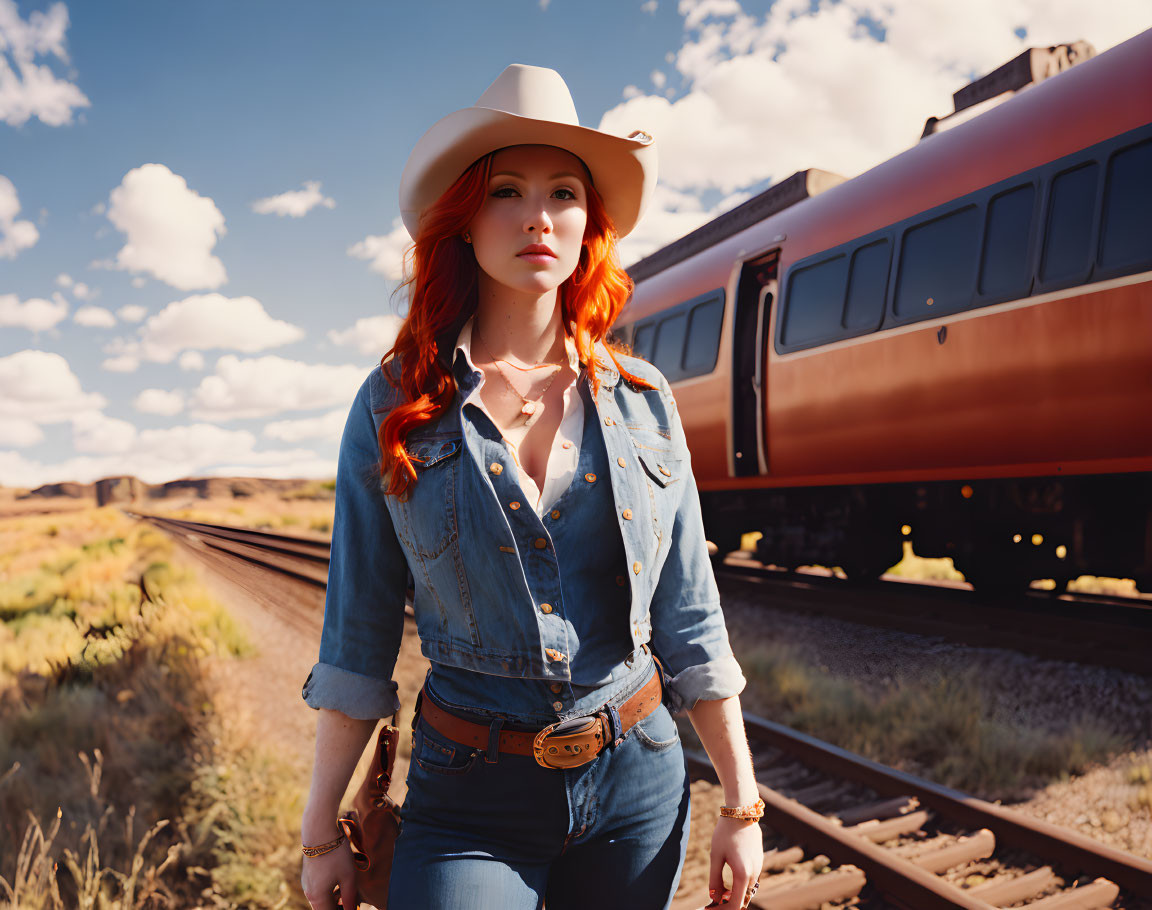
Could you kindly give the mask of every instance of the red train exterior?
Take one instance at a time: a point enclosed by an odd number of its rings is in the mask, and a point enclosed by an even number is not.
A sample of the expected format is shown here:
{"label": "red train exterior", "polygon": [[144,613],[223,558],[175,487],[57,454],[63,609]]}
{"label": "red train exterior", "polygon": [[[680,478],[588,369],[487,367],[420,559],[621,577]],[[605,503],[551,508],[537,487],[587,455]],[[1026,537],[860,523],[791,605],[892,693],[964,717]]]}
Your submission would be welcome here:
{"label": "red train exterior", "polygon": [[1025,90],[848,181],[817,171],[804,172],[630,268],[637,288],[615,332],[669,375],[682,414],[710,537],[722,551],[734,550],[743,531],[761,531],[760,556],[772,564],[840,564],[851,576],[874,577],[902,557],[901,525],[910,525],[919,555],[949,555],[975,583],[1001,587],[1049,577],[1061,582],[1085,573],[1134,577],[1143,590],[1152,590],[1152,40],[1150,30]]}

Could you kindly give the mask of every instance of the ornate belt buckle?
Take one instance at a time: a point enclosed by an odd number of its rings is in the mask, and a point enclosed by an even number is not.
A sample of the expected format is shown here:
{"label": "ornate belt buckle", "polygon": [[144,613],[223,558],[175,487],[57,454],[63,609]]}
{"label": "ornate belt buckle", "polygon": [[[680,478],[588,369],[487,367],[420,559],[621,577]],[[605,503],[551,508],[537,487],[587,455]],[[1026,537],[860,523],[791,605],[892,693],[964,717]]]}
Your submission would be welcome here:
{"label": "ornate belt buckle", "polygon": [[605,742],[602,718],[597,716],[575,718],[549,725],[536,734],[533,741],[533,755],[538,764],[544,767],[561,770],[581,766],[593,760],[603,748]]}

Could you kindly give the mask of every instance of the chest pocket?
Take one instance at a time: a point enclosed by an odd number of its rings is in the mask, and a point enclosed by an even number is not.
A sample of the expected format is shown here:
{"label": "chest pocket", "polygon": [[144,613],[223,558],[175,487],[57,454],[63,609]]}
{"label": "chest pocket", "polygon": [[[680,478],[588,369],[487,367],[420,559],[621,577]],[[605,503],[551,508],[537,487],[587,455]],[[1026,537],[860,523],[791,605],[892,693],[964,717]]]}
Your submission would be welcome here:
{"label": "chest pocket", "polygon": [[680,498],[682,494],[681,485],[684,469],[684,460],[671,452],[637,448],[637,457],[644,472],[651,501],[654,531],[657,537],[662,539],[664,535],[671,532]]}
{"label": "chest pocket", "polygon": [[417,477],[407,501],[402,507],[405,530],[415,552],[425,559],[435,559],[458,539],[456,496],[462,436],[457,434],[435,434],[414,438],[410,435],[404,445],[412,460]]}

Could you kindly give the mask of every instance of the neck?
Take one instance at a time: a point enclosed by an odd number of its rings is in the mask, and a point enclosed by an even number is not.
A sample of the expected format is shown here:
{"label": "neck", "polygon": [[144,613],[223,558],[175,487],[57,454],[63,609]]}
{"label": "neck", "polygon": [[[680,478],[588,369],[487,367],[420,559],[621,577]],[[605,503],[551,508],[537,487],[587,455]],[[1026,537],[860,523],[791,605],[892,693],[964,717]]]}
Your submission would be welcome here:
{"label": "neck", "polygon": [[473,325],[482,337],[482,343],[491,357],[525,365],[545,362],[564,363],[567,359],[557,288],[538,295],[519,293],[498,285],[481,272],[477,308]]}

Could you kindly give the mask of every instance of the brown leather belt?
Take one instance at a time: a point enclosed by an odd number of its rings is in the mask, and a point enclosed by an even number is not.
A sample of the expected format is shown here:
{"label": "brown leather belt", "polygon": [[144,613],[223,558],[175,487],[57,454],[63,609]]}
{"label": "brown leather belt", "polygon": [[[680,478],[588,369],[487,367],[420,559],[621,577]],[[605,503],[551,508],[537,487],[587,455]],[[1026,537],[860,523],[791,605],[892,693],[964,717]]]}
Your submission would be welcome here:
{"label": "brown leather belt", "polygon": [[[618,744],[633,725],[650,714],[660,704],[662,695],[660,674],[654,667],[652,675],[645,685],[616,709],[619,719],[619,738],[612,740],[612,721],[606,708],[595,714],[552,724],[539,731],[499,730],[499,752],[533,756],[542,767],[558,769],[577,767],[591,761],[611,742]],[[422,690],[419,702],[419,716],[440,734],[457,743],[474,748],[488,750],[491,738],[491,726],[466,720],[441,709]]]}

